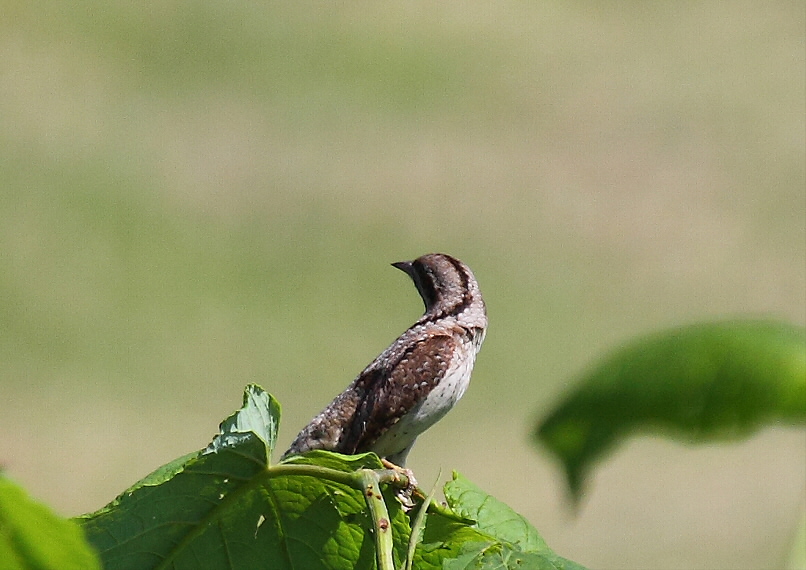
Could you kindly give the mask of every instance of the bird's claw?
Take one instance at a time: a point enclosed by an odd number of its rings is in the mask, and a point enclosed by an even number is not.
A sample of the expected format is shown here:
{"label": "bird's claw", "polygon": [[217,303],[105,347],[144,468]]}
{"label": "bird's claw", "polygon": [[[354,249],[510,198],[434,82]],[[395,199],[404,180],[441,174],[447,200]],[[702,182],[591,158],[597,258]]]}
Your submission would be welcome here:
{"label": "bird's claw", "polygon": [[412,470],[401,467],[385,459],[382,459],[383,466],[393,471],[398,475],[403,475],[406,479],[406,485],[397,490],[396,496],[401,503],[405,511],[409,511],[414,507],[415,503],[412,497],[417,490],[417,481]]}

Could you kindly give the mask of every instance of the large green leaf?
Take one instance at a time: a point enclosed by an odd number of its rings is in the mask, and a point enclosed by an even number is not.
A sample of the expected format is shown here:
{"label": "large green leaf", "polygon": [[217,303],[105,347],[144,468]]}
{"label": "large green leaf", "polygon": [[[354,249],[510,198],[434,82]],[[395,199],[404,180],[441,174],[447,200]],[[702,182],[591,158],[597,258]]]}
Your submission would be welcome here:
{"label": "large green leaf", "polygon": [[[232,513],[241,511],[252,501],[259,487],[259,476],[267,469],[270,452],[269,443],[273,442],[270,428],[257,426],[255,421],[268,409],[275,423],[279,418],[279,404],[257,386],[248,386],[245,392],[243,408],[221,424],[221,430],[207,449],[181,458],[159,469],[134,485],[101,510],[80,518],[89,539],[101,554],[105,569],[191,568],[204,561],[204,567],[216,567],[217,561],[242,560],[249,557],[253,545],[247,541],[243,543],[244,548],[229,548],[233,540],[241,541],[244,530],[257,537],[259,513],[255,512],[233,520]],[[252,525],[248,532],[243,526],[248,523]],[[239,425],[249,426],[242,430]]]}
{"label": "large green leaf", "polygon": [[538,427],[535,434],[564,464],[571,492],[576,499],[591,464],[623,438],[634,433],[659,433],[692,442],[737,438],[748,435],[763,425],[774,422],[794,424],[806,422],[806,329],[771,321],[738,320],[725,322],[697,324],[665,331],[636,341],[610,355],[583,377],[561,403]]}
{"label": "large green leaf", "polygon": [[460,543],[460,555],[444,565],[446,569],[493,568],[551,570],[585,570],[582,566],[558,556],[551,550],[535,528],[522,516],[507,505],[483,491],[458,473],[454,472],[452,480],[445,484],[444,491],[447,503],[456,514],[476,522],[472,526],[486,540],[474,541],[469,537]]}
{"label": "large green leaf", "polygon": [[[382,468],[378,458],[370,454],[343,459],[336,454],[315,454],[273,467],[269,467],[269,458],[275,441],[280,409],[276,401],[259,387],[248,386],[245,393],[243,408],[222,423],[220,433],[205,450],[180,459],[156,471],[125,492],[108,506],[81,519],[89,539],[101,553],[106,570],[163,568],[182,569],[264,568],[313,569],[373,568],[375,561],[374,544],[368,530],[371,526],[363,496],[360,491],[345,484],[287,471],[318,462],[330,469],[349,474],[360,468]],[[397,502],[390,496],[392,526],[400,531],[401,539],[397,555],[402,560],[407,521]]]}
{"label": "large green leaf", "polygon": [[454,472],[453,479],[445,484],[444,491],[448,504],[459,515],[475,521],[475,527],[495,538],[508,541],[520,547],[523,551],[532,552],[551,552],[544,540],[533,526],[524,518],[508,506],[483,491],[458,473]]}
{"label": "large green leaf", "polygon": [[0,475],[0,570],[101,570],[97,556],[87,543],[80,528],[75,522],[58,517],[46,507],[30,499],[22,489],[4,477]]}
{"label": "large green leaf", "polygon": [[[257,386],[247,386],[243,408],[223,422],[219,434],[206,449],[171,462],[140,481],[103,509],[80,519],[91,543],[100,551],[106,570],[167,568],[176,569],[353,569],[375,569],[379,544],[386,554],[385,563],[402,569],[407,554],[413,516],[404,511],[392,485],[381,484],[382,510],[377,509],[377,493],[366,486],[366,474],[377,484],[381,474],[392,477],[374,453],[350,456],[319,450],[269,466],[269,458],[276,439],[280,410],[276,401]],[[550,551],[534,529],[525,520],[457,475],[446,493],[451,508],[434,506],[425,518],[424,538],[415,550],[414,567],[423,570],[450,568],[580,568],[566,565]],[[391,543],[376,539],[386,531],[391,532]]]}

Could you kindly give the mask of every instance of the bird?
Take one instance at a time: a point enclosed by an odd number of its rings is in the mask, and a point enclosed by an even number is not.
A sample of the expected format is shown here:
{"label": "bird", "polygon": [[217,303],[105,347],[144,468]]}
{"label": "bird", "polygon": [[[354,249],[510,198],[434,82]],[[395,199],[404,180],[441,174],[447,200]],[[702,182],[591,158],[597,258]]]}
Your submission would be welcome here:
{"label": "bird", "polygon": [[408,455],[418,436],[442,418],[466,392],[478,352],[485,337],[488,323],[486,307],[474,274],[466,264],[448,254],[430,253],[414,259],[390,264],[406,273],[413,281],[425,306],[424,314],[363,370],[344,391],[340,394],[300,432],[284,455],[283,459],[312,450],[328,450],[350,455],[374,451],[384,462],[403,469]]}

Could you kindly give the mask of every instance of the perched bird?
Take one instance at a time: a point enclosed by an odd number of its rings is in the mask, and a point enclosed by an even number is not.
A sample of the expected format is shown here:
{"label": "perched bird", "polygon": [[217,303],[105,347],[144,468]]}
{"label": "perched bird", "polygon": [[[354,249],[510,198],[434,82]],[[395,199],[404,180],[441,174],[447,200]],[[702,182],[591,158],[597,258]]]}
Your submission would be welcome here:
{"label": "perched bird", "polygon": [[357,378],[299,433],[284,457],[316,449],[323,449],[349,454],[371,451],[399,467],[403,467],[407,456],[417,437],[445,415],[463,395],[469,383],[476,356],[485,336],[487,325],[486,309],[477,281],[467,265],[447,254],[426,254],[415,260],[391,264],[410,276],[425,304],[425,313],[359,374]]}

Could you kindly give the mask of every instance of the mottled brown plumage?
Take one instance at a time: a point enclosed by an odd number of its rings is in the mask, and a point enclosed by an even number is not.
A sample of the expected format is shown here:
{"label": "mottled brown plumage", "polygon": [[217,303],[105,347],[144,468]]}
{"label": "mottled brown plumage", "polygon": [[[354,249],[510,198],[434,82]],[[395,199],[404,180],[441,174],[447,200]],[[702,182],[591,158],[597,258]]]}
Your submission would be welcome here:
{"label": "mottled brown plumage", "polygon": [[392,264],[412,277],[425,305],[425,314],[383,352],[355,379],[351,385],[301,431],[283,457],[316,449],[325,449],[350,454],[371,451],[402,467],[407,455],[418,435],[444,416],[463,394],[468,384],[476,355],[484,338],[487,325],[486,309],[475,278],[467,266],[453,257],[443,254],[427,254],[413,261]]}

